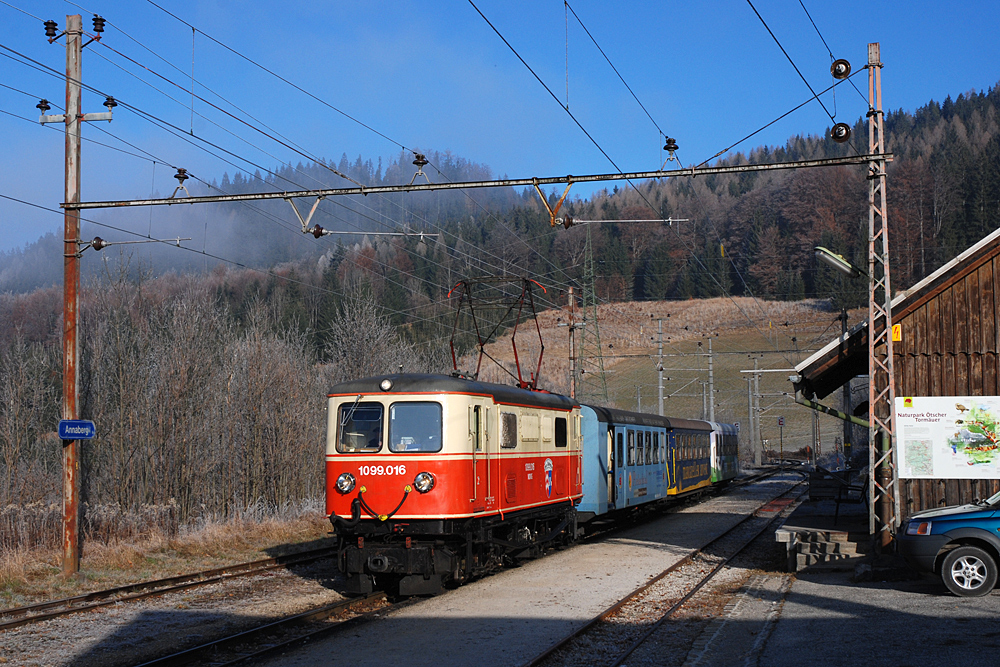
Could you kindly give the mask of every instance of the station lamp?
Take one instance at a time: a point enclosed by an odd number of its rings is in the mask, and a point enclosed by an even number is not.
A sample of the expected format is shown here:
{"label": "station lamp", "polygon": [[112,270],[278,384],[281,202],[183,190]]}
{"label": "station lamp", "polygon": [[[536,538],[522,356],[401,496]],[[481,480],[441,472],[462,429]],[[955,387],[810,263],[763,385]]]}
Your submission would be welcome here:
{"label": "station lamp", "polygon": [[868,276],[867,272],[853,265],[849,262],[841,255],[837,254],[822,246],[816,246],[814,249],[817,258],[840,272],[852,277],[862,276],[860,275]]}

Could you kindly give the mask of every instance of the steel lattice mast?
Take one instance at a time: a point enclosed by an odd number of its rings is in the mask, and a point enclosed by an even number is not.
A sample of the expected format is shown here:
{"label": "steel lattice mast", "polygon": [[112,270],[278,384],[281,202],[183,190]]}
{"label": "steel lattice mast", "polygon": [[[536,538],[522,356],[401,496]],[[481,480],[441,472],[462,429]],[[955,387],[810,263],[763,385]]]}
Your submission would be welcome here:
{"label": "steel lattice mast", "polygon": [[869,467],[870,481],[869,485],[870,533],[878,536],[877,544],[888,545],[899,522],[898,472],[896,468],[893,354],[890,275],[886,207],[886,172],[885,144],[881,92],[881,68],[879,43],[870,43],[868,64],[869,76],[869,102],[868,121],[869,155],[877,156],[869,162],[869,299],[870,309],[868,327],[869,353]]}
{"label": "steel lattice mast", "polygon": [[583,287],[583,325],[580,329],[581,337],[579,356],[579,384],[576,398],[581,401],[587,399],[607,405],[608,397],[598,323],[596,285],[593,252],[591,238],[591,228],[588,224],[585,249]]}

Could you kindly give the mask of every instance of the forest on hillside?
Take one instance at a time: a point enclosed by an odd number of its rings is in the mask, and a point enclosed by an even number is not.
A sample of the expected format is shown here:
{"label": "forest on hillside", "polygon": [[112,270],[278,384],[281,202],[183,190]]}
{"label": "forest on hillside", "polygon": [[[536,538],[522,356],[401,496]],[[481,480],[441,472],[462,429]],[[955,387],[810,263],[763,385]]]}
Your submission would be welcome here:
{"label": "forest on hillside", "polygon": [[[203,515],[229,516],[257,503],[272,506],[321,494],[324,389],[337,380],[399,369],[446,371],[454,310],[446,295],[459,279],[488,275],[531,276],[549,289],[536,302],[539,310],[565,304],[565,288],[583,286],[588,244],[592,250],[596,297],[603,301],[654,300],[740,295],[782,300],[829,299],[832,307],[854,307],[866,299],[866,285],[816,263],[813,247],[822,244],[861,266],[866,260],[868,182],[862,168],[838,167],[650,181],[568,201],[563,211],[579,219],[610,222],[553,229],[534,191],[505,189],[373,196],[323,202],[314,221],[331,230],[424,232],[438,236],[315,238],[302,234],[286,202],[221,205],[215,209],[170,207],[150,217],[149,228],[196,239],[188,252],[164,245],[153,252],[86,252],[82,314],[82,416],[100,423],[100,436],[84,448],[85,500],[106,517],[170,505],[184,522]],[[1000,225],[1000,87],[908,111],[887,112],[890,246],[893,288],[907,288]],[[58,517],[60,445],[52,430],[59,419],[61,304],[58,270],[62,242],[51,235],[24,249],[0,254],[0,532],[5,546],[58,542]],[[190,188],[193,194],[344,186],[345,182],[322,163],[278,169],[275,174],[238,174]],[[722,158],[728,164],[834,157],[853,152],[868,133],[860,119],[854,127],[855,146],[810,136]],[[342,157],[335,169],[370,185],[408,183],[413,176],[412,155],[402,154],[387,163]],[[494,177],[489,168],[446,153],[428,151],[428,179],[459,181]],[[668,218],[686,221],[667,224],[612,224],[610,220]],[[45,521],[24,509],[32,502]],[[472,338],[459,335],[460,353]],[[84,238],[101,231],[85,225]]]}
{"label": "forest on hillside", "polygon": [[[728,293],[778,299],[833,298],[838,306],[856,305],[864,296],[866,285],[843,280],[814,259],[813,246],[824,245],[859,265],[866,263],[868,181],[862,167],[840,167],[656,180],[568,200],[564,212],[588,220],[669,218],[690,220],[672,225],[591,225],[599,295],[606,300],[705,297]],[[297,220],[284,201],[159,210],[149,224],[169,235],[193,236],[190,246],[259,269],[336,257],[361,264],[379,291],[386,278],[404,289],[409,307],[419,307],[425,296],[437,301],[452,284],[455,270],[464,276],[516,272],[558,285],[581,284],[587,226],[552,230],[534,190],[495,189],[324,199],[313,221],[335,231],[421,231],[441,234],[428,250],[413,243],[383,243],[375,237],[327,237],[317,240],[301,234]],[[1000,222],[1000,87],[973,91],[910,111],[897,110],[886,113],[887,149],[893,152],[887,187],[893,286],[905,289],[997,227]],[[413,179],[412,155],[402,153],[386,163],[358,158],[276,169],[272,174],[236,175],[191,188],[193,195],[348,186],[329,166],[368,186],[405,183]],[[61,242],[51,235],[24,249],[0,254],[0,292],[22,293],[59,282],[58,265],[41,259],[52,256]],[[719,165],[825,158],[864,152],[868,128],[859,118],[850,143],[838,144],[826,137],[794,136],[782,147],[764,147],[723,157]],[[434,181],[479,180],[497,176],[486,166],[450,154],[428,151],[427,177]],[[209,271],[218,260],[162,246],[141,259],[152,273]],[[100,257],[84,255],[85,273],[99,275]],[[85,225],[84,237],[101,230]]]}

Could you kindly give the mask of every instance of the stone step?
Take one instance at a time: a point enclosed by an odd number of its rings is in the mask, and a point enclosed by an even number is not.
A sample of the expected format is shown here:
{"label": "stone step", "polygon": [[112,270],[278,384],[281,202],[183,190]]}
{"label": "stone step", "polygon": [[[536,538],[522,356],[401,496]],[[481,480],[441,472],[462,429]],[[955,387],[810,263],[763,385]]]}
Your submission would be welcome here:
{"label": "stone step", "polygon": [[854,554],[816,554],[798,553],[795,560],[797,570],[800,571],[804,568],[808,567],[818,569],[838,569],[853,570],[855,564],[860,561],[865,557]]}
{"label": "stone step", "polygon": [[818,554],[848,554],[853,555],[858,553],[858,545],[852,542],[800,542],[797,547],[799,553]]}
{"label": "stone step", "polygon": [[810,531],[798,531],[797,535],[799,542],[846,542],[850,541],[850,534],[845,531],[832,531],[812,530]]}

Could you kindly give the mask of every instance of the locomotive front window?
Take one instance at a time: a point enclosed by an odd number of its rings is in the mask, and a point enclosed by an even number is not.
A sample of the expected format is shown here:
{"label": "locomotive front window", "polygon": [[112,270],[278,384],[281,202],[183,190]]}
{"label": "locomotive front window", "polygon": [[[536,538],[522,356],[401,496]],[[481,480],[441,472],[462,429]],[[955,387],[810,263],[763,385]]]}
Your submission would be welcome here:
{"label": "locomotive front window", "polygon": [[389,436],[389,447],[391,452],[439,452],[442,447],[442,409],[440,403],[430,402],[401,402],[390,405]]}
{"label": "locomotive front window", "polygon": [[337,443],[337,450],[341,453],[367,453],[378,452],[382,445],[383,404],[367,402],[365,403],[346,403],[340,406],[338,414],[339,436]]}

